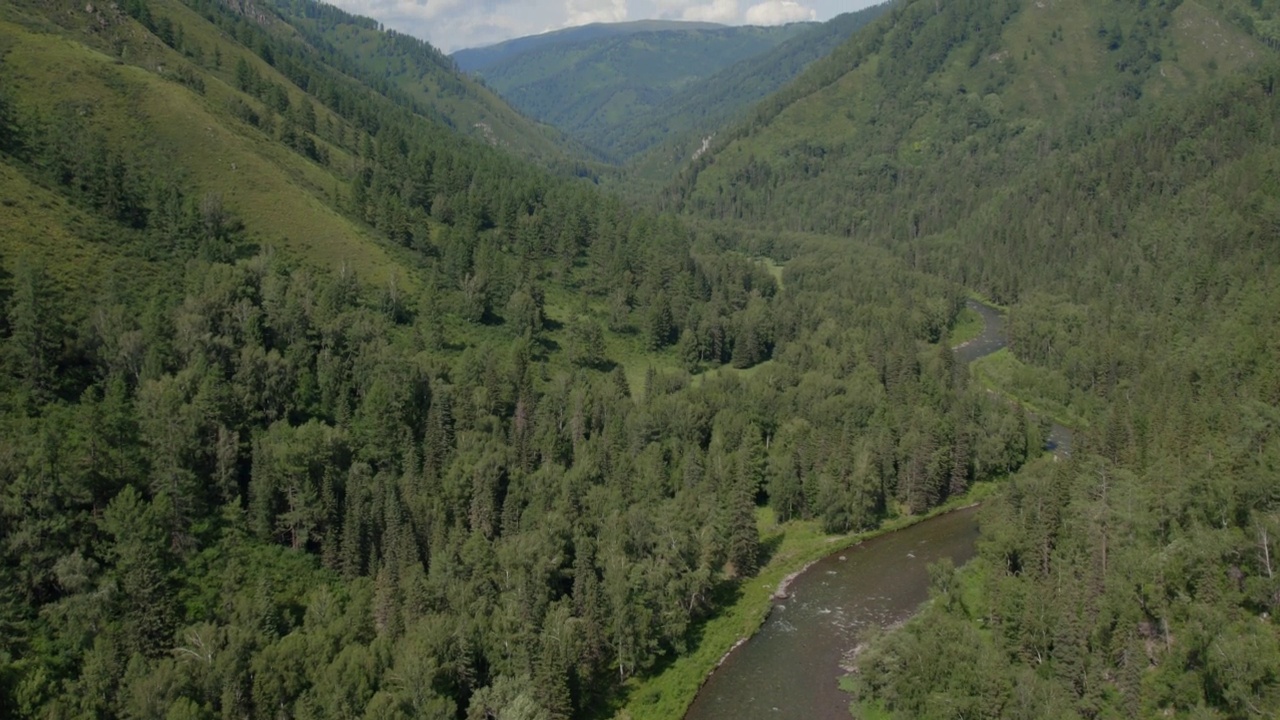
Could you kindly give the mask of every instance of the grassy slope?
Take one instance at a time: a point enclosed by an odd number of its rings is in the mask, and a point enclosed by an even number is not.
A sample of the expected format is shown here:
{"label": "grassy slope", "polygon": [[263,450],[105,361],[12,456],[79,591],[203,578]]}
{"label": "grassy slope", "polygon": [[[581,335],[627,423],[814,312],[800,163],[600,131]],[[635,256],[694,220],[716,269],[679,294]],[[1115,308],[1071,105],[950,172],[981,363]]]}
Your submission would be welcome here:
{"label": "grassy slope", "polygon": [[[125,64],[73,39],[28,31],[15,24],[0,23],[0,30],[13,48],[5,60],[9,91],[35,105],[34,111],[50,113],[59,105],[73,103],[92,108],[94,126],[106,132],[114,145],[127,153],[159,152],[198,193],[221,193],[226,206],[245,221],[250,238],[261,245],[273,245],[324,270],[346,264],[371,281],[380,282],[392,274],[406,276],[381,240],[334,209],[336,188],[345,186],[347,180],[332,170],[348,160],[335,148],[330,168],[322,167],[281,146],[272,138],[232,117],[226,107],[232,96],[253,102],[233,89],[218,73],[205,73],[206,92],[203,96],[150,70],[184,62],[172,50],[156,47],[145,48],[144,66]],[[182,23],[190,39],[218,45],[226,69],[242,56],[300,100],[303,95],[254,55],[222,39],[213,27],[178,3],[157,1],[155,8]]]}
{"label": "grassy slope", "polygon": [[48,268],[56,282],[66,288],[96,286],[107,266],[110,250],[88,238],[95,234],[96,221],[69,204],[60,196],[33,183],[13,167],[0,160],[0,244],[7,262],[23,259]]}

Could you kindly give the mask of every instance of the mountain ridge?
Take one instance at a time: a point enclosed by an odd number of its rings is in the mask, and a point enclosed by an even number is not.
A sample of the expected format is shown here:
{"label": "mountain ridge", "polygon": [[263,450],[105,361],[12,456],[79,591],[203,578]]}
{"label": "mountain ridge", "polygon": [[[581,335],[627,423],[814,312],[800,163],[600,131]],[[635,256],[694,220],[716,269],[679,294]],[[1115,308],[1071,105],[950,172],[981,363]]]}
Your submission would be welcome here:
{"label": "mountain ridge", "polygon": [[764,53],[813,27],[805,23],[770,28],[726,27],[635,32],[576,42],[550,40],[541,46],[487,66],[476,72],[486,85],[529,116],[553,126],[610,156],[616,156],[616,143],[611,140],[610,130],[630,117],[659,111],[669,97],[726,67]]}
{"label": "mountain ridge", "polygon": [[619,142],[621,156],[627,158],[632,182],[660,183],[674,177],[677,170],[696,159],[708,137],[726,130],[754,105],[782,89],[808,66],[826,56],[850,37],[889,9],[889,2],[858,11],[842,14],[786,41],[768,52],[733,65],[684,89],[648,113],[632,117],[614,130],[613,134],[626,139]]}
{"label": "mountain ridge", "polygon": [[729,26],[717,23],[667,20],[638,20],[616,23],[594,23],[555,30],[534,35],[518,37],[484,46],[457,50],[450,55],[464,72],[475,72],[518,55],[535,50],[550,44],[578,44],[612,37],[651,32],[724,29]]}

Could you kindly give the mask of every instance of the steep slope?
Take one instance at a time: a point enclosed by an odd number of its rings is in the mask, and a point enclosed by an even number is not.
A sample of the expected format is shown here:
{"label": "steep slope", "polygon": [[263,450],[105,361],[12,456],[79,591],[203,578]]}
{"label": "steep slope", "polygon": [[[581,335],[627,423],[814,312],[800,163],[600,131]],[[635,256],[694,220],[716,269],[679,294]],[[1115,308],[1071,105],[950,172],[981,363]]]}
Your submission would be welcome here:
{"label": "steep slope", "polygon": [[564,29],[533,36],[517,38],[481,48],[472,48],[456,51],[451,56],[462,70],[469,73],[483,70],[491,66],[511,59],[524,53],[541,49],[547,46],[586,43],[608,38],[650,32],[722,29],[726,26],[713,23],[678,21],[643,20],[623,23],[596,23]]}
{"label": "steep slope", "polygon": [[[298,14],[279,16],[270,3],[160,2],[139,5],[143,24],[154,27],[154,34],[139,34],[124,13],[107,9],[55,15],[36,3],[16,3],[9,8],[10,31],[5,65],[12,74],[8,92],[30,99],[28,110],[50,125],[70,124],[69,132],[125,157],[140,176],[161,175],[195,198],[214,194],[240,219],[255,242],[280,246],[329,269],[345,262],[374,281],[386,278],[399,263],[364,222],[382,225],[388,213],[408,217],[403,209],[353,210],[353,182],[376,149],[367,136],[390,122],[415,123],[431,137],[435,151],[469,163],[484,163],[482,145],[499,145],[518,154],[536,155],[553,167],[572,167],[561,146],[490,94],[469,95],[470,83],[449,68],[451,63],[422,43],[391,34],[379,36],[384,58],[400,64],[413,57],[436,66],[417,86],[403,88],[365,60],[348,55],[308,31],[305,16],[336,18],[377,36],[365,20],[358,21],[318,4],[282,3],[279,7]],[[56,17],[72,34],[53,35],[47,17]],[[451,84],[456,92],[427,92],[427,81]],[[476,136],[473,142],[450,139],[454,130]],[[423,215],[419,231],[429,238],[431,219]],[[504,129],[513,130],[508,143],[496,135]]]}
{"label": "steep slope", "polygon": [[631,117],[658,111],[671,96],[731,65],[762,54],[809,29],[807,24],[795,24],[776,28],[735,27],[634,32],[582,42],[565,41],[546,44],[488,65],[478,72],[486,84],[527,115],[555,126],[613,158],[622,150],[615,129]]}
{"label": "steep slope", "polygon": [[1277,344],[1280,267],[1276,263],[1280,101],[1276,96],[1275,3],[1119,2],[925,2],[901,4],[723,135],[668,196],[673,208],[751,226],[816,230],[888,247],[913,267],[953,279],[1010,306],[1011,349],[1025,390],[1068,405],[1076,392],[1090,397],[1071,457],[1020,475],[984,511],[981,558],[970,571],[935,568],[934,601],[922,619],[860,654],[854,679],[861,716],[904,718],[1266,717],[1280,713],[1280,586],[1274,568],[1280,503],[1273,483],[1280,463],[1280,348]]}
{"label": "steep slope", "polygon": [[1035,169],[1045,143],[1084,143],[1115,130],[1138,109],[1164,96],[1183,97],[1259,58],[1264,47],[1238,24],[1195,2],[1136,5],[1129,3],[959,3],[933,10],[918,3],[900,7],[803,74],[796,82],[763,104],[745,122],[718,137],[711,150],[675,185],[672,204],[700,213],[843,234],[885,234],[900,220],[908,198],[935,197],[914,235],[927,234],[970,213],[1015,174]]}
{"label": "steep slope", "polygon": [[[636,683],[702,641],[701,622],[723,610],[764,563],[774,578],[792,571],[760,541],[761,517],[774,540],[794,530],[814,548],[828,547],[826,537],[926,511],[1024,463],[1039,447],[1036,426],[955,374],[944,338],[964,299],[957,285],[913,271],[884,251],[857,252],[801,236],[743,236],[632,210],[581,181],[559,177],[450,127],[448,113],[368,71],[368,64],[310,33],[300,20],[324,8],[243,0],[134,0],[101,6],[72,0],[13,0],[0,5],[0,717],[387,717],[591,717],[608,715],[627,702],[676,716],[694,682],[657,702]],[[785,287],[761,252],[789,262]],[[723,632],[699,656],[722,655]]]}
{"label": "steep slope", "polygon": [[[61,17],[36,3],[13,3],[4,12],[6,92],[23,101],[23,113],[41,119],[50,136],[31,138],[32,151],[65,153],[64,162],[76,162],[75,154],[115,158],[122,178],[116,191],[140,206],[154,190],[141,178],[155,175],[179,185],[192,197],[216,196],[245,223],[249,240],[263,244],[276,244],[329,268],[345,262],[375,281],[386,280],[394,263],[364,225],[338,211],[349,183],[343,169],[352,164],[356,134],[350,124],[300,91],[278,70],[253,53],[219,38],[219,29],[182,4],[160,2],[149,6],[149,22],[158,23],[167,39],[202,61],[166,46],[159,36],[141,31],[126,14],[106,8],[89,13],[82,7]],[[99,167],[66,168],[63,175],[88,175]],[[65,34],[46,17],[68,23]]]}
{"label": "steep slope", "polygon": [[676,171],[691,161],[706,140],[757,103],[776,92],[799,75],[808,66],[847,42],[852,35],[889,9],[888,3],[851,13],[846,13],[807,30],[767,52],[735,64],[711,76],[691,84],[648,111],[624,118],[604,136],[603,144],[616,148],[617,157],[633,161],[634,174],[646,181],[665,181],[674,176]]}
{"label": "steep slope", "polygon": [[459,73],[451,60],[427,43],[404,34],[381,31],[376,21],[352,15],[329,5],[300,0],[271,0],[262,4],[276,11],[314,46],[324,52],[339,55],[352,65],[344,69],[370,86],[390,88],[406,95],[433,118],[464,134],[544,164],[562,166],[588,156],[587,152],[565,137],[560,131],[522,116],[487,88]]}

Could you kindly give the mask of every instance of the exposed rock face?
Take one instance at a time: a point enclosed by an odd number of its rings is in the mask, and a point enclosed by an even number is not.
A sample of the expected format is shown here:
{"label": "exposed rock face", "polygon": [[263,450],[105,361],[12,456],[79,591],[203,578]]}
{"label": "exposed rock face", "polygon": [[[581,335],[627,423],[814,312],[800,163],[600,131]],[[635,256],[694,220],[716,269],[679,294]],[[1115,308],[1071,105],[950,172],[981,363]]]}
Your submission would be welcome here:
{"label": "exposed rock face", "polygon": [[712,133],[712,134],[703,139],[701,146],[692,156],[692,160],[696,161],[698,159],[704,154],[709,151],[712,141],[715,137],[717,133]]}
{"label": "exposed rock face", "polygon": [[276,20],[275,15],[262,7],[258,3],[253,0],[221,0],[227,7],[240,14],[264,26],[273,24]]}

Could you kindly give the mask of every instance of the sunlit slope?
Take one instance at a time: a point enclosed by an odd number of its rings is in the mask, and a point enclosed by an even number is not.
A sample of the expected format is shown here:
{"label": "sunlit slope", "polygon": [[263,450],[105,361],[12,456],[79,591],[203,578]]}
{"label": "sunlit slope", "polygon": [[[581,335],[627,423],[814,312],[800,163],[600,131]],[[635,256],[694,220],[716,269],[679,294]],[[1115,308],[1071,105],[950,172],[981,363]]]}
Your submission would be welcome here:
{"label": "sunlit slope", "polygon": [[[118,18],[117,34],[138,39],[132,50],[137,65],[119,61],[71,36],[34,32],[12,23],[0,24],[0,34],[9,48],[4,65],[6,92],[23,100],[29,111],[56,117],[72,109],[85,119],[86,134],[100,138],[130,162],[146,164],[189,187],[189,193],[219,195],[228,209],[243,220],[250,238],[261,245],[275,245],[321,267],[332,268],[344,263],[375,281],[394,272],[394,262],[370,231],[339,211],[348,182],[343,173],[352,163],[348,153],[318,136],[314,140],[327,156],[327,164],[318,163],[286,147],[271,134],[232,115],[232,107],[259,107],[257,100],[231,87],[228,69],[242,60],[289,93],[291,105],[301,105],[310,101],[273,68],[235,44],[226,42],[198,16],[177,3],[156,2],[153,7],[182,25],[188,41],[220,55],[222,68],[203,72],[169,48],[148,41],[129,20]],[[341,124],[318,103],[310,102],[319,124]],[[204,93],[178,80],[179,72],[198,79]]]}

